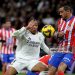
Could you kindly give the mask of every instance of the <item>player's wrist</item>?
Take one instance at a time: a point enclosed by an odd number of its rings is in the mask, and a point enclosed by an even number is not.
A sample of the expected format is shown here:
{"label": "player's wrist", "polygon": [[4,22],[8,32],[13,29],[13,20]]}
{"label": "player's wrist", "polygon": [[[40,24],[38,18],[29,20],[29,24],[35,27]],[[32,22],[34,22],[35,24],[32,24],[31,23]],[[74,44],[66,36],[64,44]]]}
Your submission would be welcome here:
{"label": "player's wrist", "polygon": [[58,32],[57,30],[54,34],[54,37],[57,38],[58,36]]}
{"label": "player's wrist", "polygon": [[31,28],[28,26],[25,27],[27,31],[28,30]]}

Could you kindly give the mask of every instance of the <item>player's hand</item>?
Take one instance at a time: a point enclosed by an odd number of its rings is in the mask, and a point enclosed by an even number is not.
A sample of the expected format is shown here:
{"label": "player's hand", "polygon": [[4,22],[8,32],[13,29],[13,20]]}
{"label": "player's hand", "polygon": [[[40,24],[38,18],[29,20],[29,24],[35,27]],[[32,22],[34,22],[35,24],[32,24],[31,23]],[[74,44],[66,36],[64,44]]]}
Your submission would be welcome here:
{"label": "player's hand", "polygon": [[64,36],[64,32],[58,32],[58,37],[63,37]]}
{"label": "player's hand", "polygon": [[33,22],[29,22],[29,23],[26,27],[27,31],[28,30],[32,29],[33,25]]}
{"label": "player's hand", "polygon": [[30,26],[26,26],[26,29],[29,30],[30,28]]}

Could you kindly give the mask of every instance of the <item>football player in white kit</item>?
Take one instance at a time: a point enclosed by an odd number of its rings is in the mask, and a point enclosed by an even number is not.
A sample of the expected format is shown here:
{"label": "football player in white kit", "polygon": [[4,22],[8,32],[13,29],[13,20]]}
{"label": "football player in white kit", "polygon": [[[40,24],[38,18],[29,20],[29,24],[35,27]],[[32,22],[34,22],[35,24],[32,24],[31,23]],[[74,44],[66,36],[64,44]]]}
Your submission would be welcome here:
{"label": "football player in white kit", "polygon": [[9,67],[5,74],[6,75],[14,75],[21,72],[24,68],[27,68],[28,70],[35,71],[39,71],[40,72],[48,69],[47,65],[46,65],[40,61],[37,59],[39,59],[40,49],[41,48],[47,53],[49,53],[49,49],[44,42],[44,37],[41,32],[38,32],[38,21],[36,20],[32,20],[30,21],[29,21],[28,25],[26,27],[22,27],[21,29],[15,31],[12,35],[13,37],[17,38],[18,42],[17,48],[16,51],[15,59],[14,60]]}

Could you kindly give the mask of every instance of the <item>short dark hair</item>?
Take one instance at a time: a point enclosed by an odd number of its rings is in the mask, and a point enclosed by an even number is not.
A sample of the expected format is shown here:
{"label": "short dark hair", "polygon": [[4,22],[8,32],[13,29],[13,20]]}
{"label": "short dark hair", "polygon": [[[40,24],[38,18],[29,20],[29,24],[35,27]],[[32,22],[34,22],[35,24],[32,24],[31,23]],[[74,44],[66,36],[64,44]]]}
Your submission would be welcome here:
{"label": "short dark hair", "polygon": [[68,5],[60,5],[59,4],[58,9],[62,7],[63,7],[65,11],[70,10],[70,12],[73,12],[72,6]]}
{"label": "short dark hair", "polygon": [[30,20],[37,21],[38,25],[39,24],[39,20],[34,18],[35,17],[30,17],[30,18],[28,22],[32,21]]}

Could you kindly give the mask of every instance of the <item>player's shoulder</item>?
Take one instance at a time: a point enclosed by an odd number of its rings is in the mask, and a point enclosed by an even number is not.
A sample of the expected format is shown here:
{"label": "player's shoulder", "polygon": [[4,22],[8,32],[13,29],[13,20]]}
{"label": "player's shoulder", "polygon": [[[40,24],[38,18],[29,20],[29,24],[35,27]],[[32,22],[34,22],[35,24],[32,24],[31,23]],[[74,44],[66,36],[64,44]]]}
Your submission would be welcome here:
{"label": "player's shoulder", "polygon": [[38,32],[39,37],[44,39],[45,38],[43,34],[41,33],[43,32]]}
{"label": "player's shoulder", "polygon": [[60,18],[56,21],[59,23],[64,20],[61,18]]}
{"label": "player's shoulder", "polygon": [[16,29],[12,27],[11,29],[15,31]]}
{"label": "player's shoulder", "polygon": [[27,30],[26,27],[22,26],[19,30],[24,31],[22,30]]}
{"label": "player's shoulder", "polygon": [[43,36],[42,32],[38,32],[38,35]]}
{"label": "player's shoulder", "polygon": [[0,32],[5,31],[5,28],[0,28]]}
{"label": "player's shoulder", "polygon": [[38,34],[41,35],[42,35],[42,33],[38,31]]}
{"label": "player's shoulder", "polygon": [[75,20],[75,15],[74,18]]}

